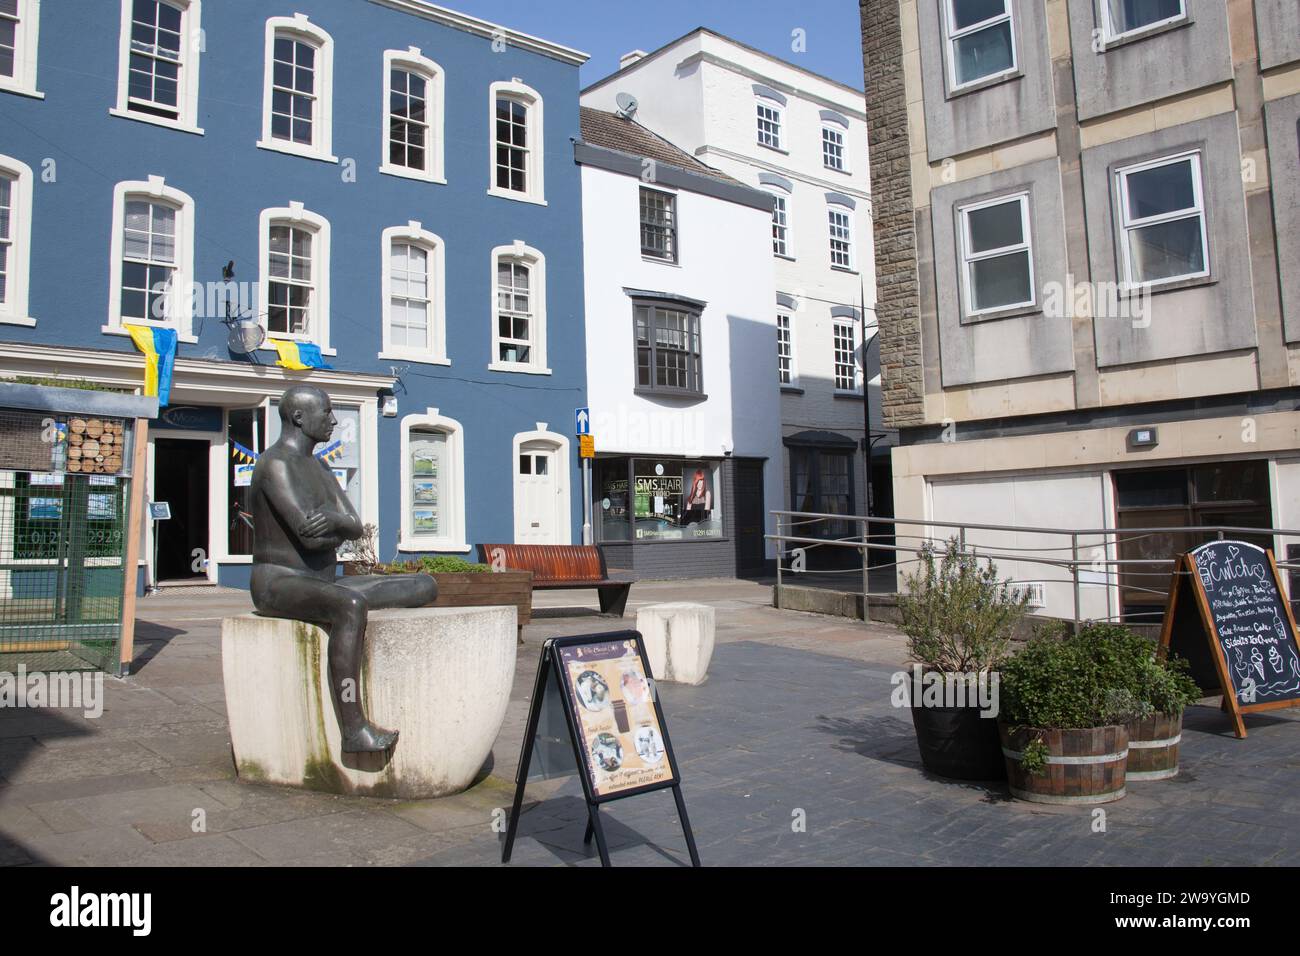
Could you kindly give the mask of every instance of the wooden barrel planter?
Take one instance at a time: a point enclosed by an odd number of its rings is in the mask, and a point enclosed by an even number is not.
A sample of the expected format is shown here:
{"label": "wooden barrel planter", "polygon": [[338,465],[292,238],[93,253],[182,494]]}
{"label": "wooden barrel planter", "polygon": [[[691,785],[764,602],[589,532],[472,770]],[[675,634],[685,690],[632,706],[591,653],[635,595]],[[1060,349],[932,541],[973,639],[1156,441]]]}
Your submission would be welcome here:
{"label": "wooden barrel planter", "polygon": [[1129,753],[1126,778],[1134,780],[1155,780],[1171,778],[1178,773],[1178,756],[1182,725],[1182,712],[1175,715],[1164,713],[1155,715],[1128,725],[1129,741]]}
{"label": "wooden barrel planter", "polygon": [[[1088,729],[1039,730],[1031,728],[1010,728],[999,721],[999,730],[1010,790],[1013,796],[1032,802],[1064,805],[1081,804],[1092,805],[1115,801],[1124,797],[1129,746],[1127,726],[1112,725]],[[1032,775],[1022,770],[1020,758],[1026,746],[1040,737],[1048,748],[1047,766],[1038,774]]]}

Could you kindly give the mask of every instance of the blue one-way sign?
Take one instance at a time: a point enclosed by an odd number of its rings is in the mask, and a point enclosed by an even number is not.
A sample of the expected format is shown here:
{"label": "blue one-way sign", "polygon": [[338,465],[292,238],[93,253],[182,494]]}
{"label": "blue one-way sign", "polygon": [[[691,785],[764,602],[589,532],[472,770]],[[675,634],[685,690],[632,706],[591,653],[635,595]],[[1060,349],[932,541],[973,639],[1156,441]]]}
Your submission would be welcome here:
{"label": "blue one-way sign", "polygon": [[585,435],[590,434],[590,419],[589,408],[585,407],[580,407],[575,410],[575,435]]}

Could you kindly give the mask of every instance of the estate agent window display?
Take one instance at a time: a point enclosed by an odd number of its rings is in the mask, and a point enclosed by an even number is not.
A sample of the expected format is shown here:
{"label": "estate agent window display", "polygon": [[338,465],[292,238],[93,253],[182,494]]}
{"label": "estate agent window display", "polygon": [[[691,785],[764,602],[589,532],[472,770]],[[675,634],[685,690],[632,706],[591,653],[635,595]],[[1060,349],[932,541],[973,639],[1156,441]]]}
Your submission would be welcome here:
{"label": "estate agent window display", "polygon": [[611,458],[598,460],[597,499],[598,528],[601,542],[636,542],[716,540],[724,537],[721,502],[719,495],[719,464],[708,461],[654,458]]}

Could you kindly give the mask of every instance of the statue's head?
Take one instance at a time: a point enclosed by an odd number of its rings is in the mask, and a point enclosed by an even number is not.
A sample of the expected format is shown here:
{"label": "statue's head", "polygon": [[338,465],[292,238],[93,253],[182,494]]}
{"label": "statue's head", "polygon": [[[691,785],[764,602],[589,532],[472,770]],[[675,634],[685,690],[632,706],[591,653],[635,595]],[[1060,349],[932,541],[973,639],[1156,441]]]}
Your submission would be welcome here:
{"label": "statue's head", "polygon": [[299,384],[289,387],[281,397],[278,407],[283,430],[297,429],[316,443],[325,442],[330,438],[337,421],[333,415],[331,402],[327,394],[317,386]]}

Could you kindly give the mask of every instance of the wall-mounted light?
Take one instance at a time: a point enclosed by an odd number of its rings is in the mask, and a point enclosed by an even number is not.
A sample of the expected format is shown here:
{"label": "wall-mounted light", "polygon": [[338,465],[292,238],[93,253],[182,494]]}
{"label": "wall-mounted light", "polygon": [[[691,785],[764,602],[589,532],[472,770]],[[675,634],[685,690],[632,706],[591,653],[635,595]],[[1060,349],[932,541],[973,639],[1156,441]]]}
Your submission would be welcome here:
{"label": "wall-mounted light", "polygon": [[1158,431],[1155,427],[1134,428],[1127,434],[1127,442],[1130,448],[1139,448],[1152,447],[1158,445]]}
{"label": "wall-mounted light", "polygon": [[390,392],[386,393],[381,393],[381,410],[383,417],[396,417],[398,414],[398,402],[395,394]]}

